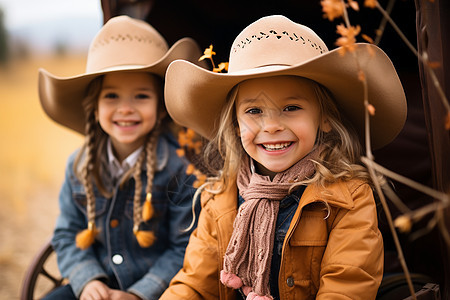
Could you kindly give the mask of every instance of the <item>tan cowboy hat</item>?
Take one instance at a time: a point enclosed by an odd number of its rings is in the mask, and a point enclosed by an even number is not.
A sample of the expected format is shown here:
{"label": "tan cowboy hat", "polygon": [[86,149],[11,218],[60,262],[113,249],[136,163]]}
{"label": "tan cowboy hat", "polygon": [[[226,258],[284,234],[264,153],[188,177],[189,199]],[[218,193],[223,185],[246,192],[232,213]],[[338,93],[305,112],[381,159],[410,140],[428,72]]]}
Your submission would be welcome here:
{"label": "tan cowboy hat", "polygon": [[215,135],[218,127],[219,115],[229,92],[237,83],[253,78],[282,75],[295,75],[311,79],[328,88],[333,95],[341,112],[351,120],[361,137],[364,137],[364,95],[363,84],[358,78],[358,65],[367,78],[369,102],[377,109],[375,115],[370,118],[371,140],[374,148],[378,148],[392,141],[402,128],[406,119],[407,106],[403,88],[391,61],[382,50],[372,44],[357,44],[355,52],[339,55],[339,48],[329,51],[323,41],[308,27],[295,23],[283,16],[276,15],[262,18],[251,24],[238,35],[233,44],[230,53],[228,73],[214,73],[183,60],[174,61],[169,66],[166,74],[165,93],[166,106],[170,115],[177,123],[190,128],[209,139]]}
{"label": "tan cowboy hat", "polygon": [[138,71],[149,72],[164,77],[168,64],[176,59],[183,59],[196,62],[202,53],[196,42],[190,38],[184,38],[179,40],[169,49],[166,41],[154,28],[144,21],[124,16],[119,16],[110,19],[100,30],[93,40],[89,48],[85,73],[70,77],[59,77],[51,74],[44,69],[40,69],[38,84],[40,101],[44,110],[50,118],[59,123],[80,133],[84,134],[84,113],[81,103],[85,95],[87,87],[92,80],[100,75],[111,72],[124,71]]}

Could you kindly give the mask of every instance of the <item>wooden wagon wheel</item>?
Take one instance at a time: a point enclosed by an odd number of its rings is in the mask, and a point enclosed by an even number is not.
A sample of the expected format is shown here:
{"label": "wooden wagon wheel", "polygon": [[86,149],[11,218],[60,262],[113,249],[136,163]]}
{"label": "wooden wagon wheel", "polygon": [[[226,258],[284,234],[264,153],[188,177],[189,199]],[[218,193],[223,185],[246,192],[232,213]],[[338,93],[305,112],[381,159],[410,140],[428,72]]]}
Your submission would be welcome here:
{"label": "wooden wagon wheel", "polygon": [[43,246],[36,255],[28,268],[22,285],[21,292],[21,300],[30,300],[35,299],[35,293],[38,287],[39,278],[42,277],[46,278],[51,284],[51,288],[48,288],[45,294],[58,287],[62,285],[65,279],[57,272],[57,274],[52,274],[48,267],[50,260],[55,257],[51,257],[54,251],[49,239]]}

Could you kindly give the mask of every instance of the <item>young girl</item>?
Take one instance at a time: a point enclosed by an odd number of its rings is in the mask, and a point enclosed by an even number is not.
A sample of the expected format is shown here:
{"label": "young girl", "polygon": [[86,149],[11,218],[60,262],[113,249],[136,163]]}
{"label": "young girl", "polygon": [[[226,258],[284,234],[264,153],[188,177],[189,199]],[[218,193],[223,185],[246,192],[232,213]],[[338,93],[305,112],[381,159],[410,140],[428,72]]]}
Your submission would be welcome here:
{"label": "young girl", "polygon": [[269,16],[252,23],[239,34],[231,48],[228,74],[212,73],[185,61],[175,61],[167,68],[165,89],[167,110],[175,121],[191,128],[211,140],[204,157],[215,157],[209,152],[218,149],[223,159],[223,167],[211,185],[205,187],[201,197],[202,209],[197,229],[191,235],[182,270],[174,277],[161,299],[234,299],[241,295],[247,299],[374,299],[383,274],[383,241],[377,226],[377,214],[368,171],[359,163],[364,127],[364,90],[358,76],[359,67],[365,73],[368,86],[368,99],[377,111],[370,121],[372,142],[375,147],[380,147],[392,140],[402,128],[406,114],[405,96],[399,79],[388,57],[376,46],[364,44],[355,45],[355,52],[341,55],[338,48],[331,52],[313,31],[282,16]]}
{"label": "young girl", "polygon": [[163,79],[167,66],[172,60],[180,58],[195,61],[202,54],[196,43],[189,38],[181,39],[169,49],[163,37],[152,27],[145,22],[124,16],[109,19],[92,42],[88,53],[86,73],[68,78],[58,78],[41,69],[39,76],[39,94],[42,105],[47,114],[57,122],[86,136],[86,141],[81,149],[69,158],[65,180],[60,195],[60,215],[57,221],[52,243],[57,255],[59,268],[63,276],[68,279],[69,284],[48,295],[46,299],[154,299],[158,298],[181,267],[190,232],[185,230],[192,220],[191,205],[194,192],[192,186],[194,178],[186,175],[187,163],[176,155],[178,144],[169,130],[170,125],[163,101]]}

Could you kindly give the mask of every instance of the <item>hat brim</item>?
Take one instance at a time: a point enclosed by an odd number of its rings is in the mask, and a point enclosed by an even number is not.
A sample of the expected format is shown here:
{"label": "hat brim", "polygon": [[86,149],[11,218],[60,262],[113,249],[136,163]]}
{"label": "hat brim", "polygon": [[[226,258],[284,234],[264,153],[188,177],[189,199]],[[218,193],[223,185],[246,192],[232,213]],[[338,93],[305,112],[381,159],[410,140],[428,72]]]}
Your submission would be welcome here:
{"label": "hat brim", "polygon": [[69,77],[62,77],[56,76],[43,69],[39,69],[38,84],[39,96],[41,103],[43,109],[48,116],[56,122],[80,133],[84,135],[85,121],[84,112],[81,103],[86,94],[87,87],[92,80],[97,77],[108,73],[119,72],[147,72],[152,73],[164,78],[167,67],[174,60],[179,59],[183,59],[195,61],[200,57],[202,53],[196,42],[190,38],[183,38],[178,41],[168,50],[164,56],[154,63],[150,65],[143,66],[133,65],[119,66],[102,70],[97,72],[87,73]]}
{"label": "hat brim", "polygon": [[262,77],[285,75],[292,75],[304,77],[315,81],[328,88],[335,98],[338,108],[352,123],[362,139],[364,138],[364,93],[363,82],[358,79],[359,70],[363,71],[367,82],[369,103],[373,105],[376,110],[375,115],[370,117],[371,141],[373,148],[379,148],[391,142],[402,129],[406,119],[407,108],[405,96],[402,85],[391,61],[381,49],[373,45],[361,43],[356,45],[355,52],[341,55],[338,48],[297,65],[289,66],[269,66],[238,73],[215,73],[201,68],[184,60],[178,60],[171,63],[166,73],[165,96],[167,110],[174,121],[184,126],[189,127],[203,136],[210,139],[216,134],[221,110],[226,101],[227,94],[237,84],[245,80]]}

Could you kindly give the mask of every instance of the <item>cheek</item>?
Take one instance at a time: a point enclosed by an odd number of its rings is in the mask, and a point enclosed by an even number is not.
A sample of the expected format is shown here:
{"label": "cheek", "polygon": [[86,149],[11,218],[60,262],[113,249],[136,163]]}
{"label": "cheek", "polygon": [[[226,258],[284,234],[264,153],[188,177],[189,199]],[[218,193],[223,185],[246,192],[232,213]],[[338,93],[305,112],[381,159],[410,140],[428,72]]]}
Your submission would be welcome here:
{"label": "cheek", "polygon": [[255,136],[250,130],[246,129],[240,131],[240,135],[241,143],[244,149],[247,153],[251,152],[254,146],[254,140]]}
{"label": "cheek", "polygon": [[156,116],[150,120],[152,121],[150,122],[149,123],[149,130],[153,130],[151,129],[155,128],[156,124],[157,124],[157,120]]}
{"label": "cheek", "polygon": [[318,129],[318,125],[313,122],[299,122],[292,127],[290,128],[295,128],[294,130],[296,135],[299,139],[305,141],[303,142],[312,141],[313,144],[315,141]]}
{"label": "cheek", "polygon": [[163,111],[162,106],[160,105],[158,105],[158,101],[154,101],[149,105],[150,109],[150,111],[149,113],[154,115],[154,116],[159,118]]}
{"label": "cheek", "polygon": [[263,119],[261,118],[250,117],[245,115],[238,116],[238,126],[239,126],[238,130],[242,145],[244,149],[249,155],[253,153],[256,149],[255,140],[262,129],[262,124]]}
{"label": "cheek", "polygon": [[309,128],[308,133],[306,136],[309,141],[309,142],[312,147],[316,143],[318,135],[319,130],[319,126],[313,125],[315,126],[310,126],[310,130]]}
{"label": "cheek", "polygon": [[112,104],[108,104],[101,101],[99,101],[98,105],[97,103],[96,114],[98,118],[99,118],[104,115],[109,114],[113,109],[113,108]]}
{"label": "cheek", "polygon": [[100,124],[101,126],[105,124],[105,123],[108,118],[109,113],[107,109],[105,107],[99,106],[99,107],[95,114],[96,119]]}
{"label": "cheek", "polygon": [[145,122],[147,130],[151,131],[156,125],[158,121],[161,117],[161,112],[157,110],[156,105],[154,108],[152,105],[152,109],[150,109],[147,107],[146,111],[141,114],[141,117],[147,121]]}
{"label": "cheek", "polygon": [[109,132],[109,128],[112,128],[112,122],[108,122],[107,117],[106,119],[103,115],[99,114],[98,121],[99,126],[104,130],[104,131]]}
{"label": "cheek", "polygon": [[143,117],[148,118],[155,119],[160,116],[158,115],[162,112],[158,111],[158,109],[157,104],[154,102],[150,102],[148,103],[144,103],[139,105],[136,109],[142,116]]}
{"label": "cheek", "polygon": [[249,137],[254,138],[257,133],[261,130],[261,125],[258,121],[251,118],[240,118],[238,121],[240,136],[247,136],[248,139]]}

